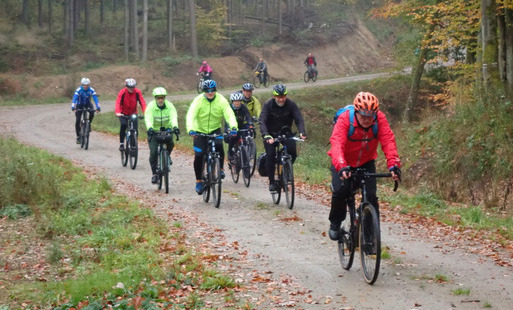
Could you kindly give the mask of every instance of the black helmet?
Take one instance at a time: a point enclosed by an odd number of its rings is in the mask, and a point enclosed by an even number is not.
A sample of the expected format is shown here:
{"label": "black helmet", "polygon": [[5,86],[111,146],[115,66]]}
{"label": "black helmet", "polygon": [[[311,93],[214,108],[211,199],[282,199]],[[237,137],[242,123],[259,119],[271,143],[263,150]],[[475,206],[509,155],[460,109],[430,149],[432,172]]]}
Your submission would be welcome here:
{"label": "black helmet", "polygon": [[285,85],[281,84],[275,84],[273,88],[273,95],[279,96],[286,95],[287,95],[287,90]]}

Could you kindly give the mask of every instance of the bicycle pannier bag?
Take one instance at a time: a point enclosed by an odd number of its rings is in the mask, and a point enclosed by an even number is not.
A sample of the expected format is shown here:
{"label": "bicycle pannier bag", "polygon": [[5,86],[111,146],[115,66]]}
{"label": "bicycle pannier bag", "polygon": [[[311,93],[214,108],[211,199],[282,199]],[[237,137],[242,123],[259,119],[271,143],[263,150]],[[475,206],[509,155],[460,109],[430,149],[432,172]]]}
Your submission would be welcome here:
{"label": "bicycle pannier bag", "polygon": [[264,177],[268,176],[267,175],[265,164],[266,158],[266,153],[263,153],[259,155],[257,159],[257,168],[260,175],[260,176]]}

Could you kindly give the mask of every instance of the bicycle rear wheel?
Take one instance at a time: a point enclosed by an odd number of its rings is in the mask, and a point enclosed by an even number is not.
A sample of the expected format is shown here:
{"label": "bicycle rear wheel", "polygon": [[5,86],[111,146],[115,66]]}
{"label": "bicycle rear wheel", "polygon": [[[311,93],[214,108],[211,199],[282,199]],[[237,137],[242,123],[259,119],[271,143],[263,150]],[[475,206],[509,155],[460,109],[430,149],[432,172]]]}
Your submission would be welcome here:
{"label": "bicycle rear wheel", "polygon": [[379,222],[376,210],[371,204],[365,204],[362,208],[360,223],[360,251],[363,275],[366,282],[371,285],[374,284],[377,279],[379,272],[381,256],[380,231]]}
{"label": "bicycle rear wheel", "polygon": [[304,74],[304,82],[307,83],[308,83],[310,78],[309,79],[309,74],[307,70]]}
{"label": "bicycle rear wheel", "polygon": [[285,195],[287,207],[290,209],[292,209],[294,205],[295,193],[295,191],[293,169],[292,161],[288,158],[282,168],[282,179],[283,191]]}
{"label": "bicycle rear wheel", "polygon": [[240,164],[242,171],[243,180],[246,187],[250,187],[251,176],[250,157],[249,153],[248,146],[244,145],[242,145],[240,151]]}
{"label": "bicycle rear wheel", "polygon": [[89,141],[90,129],[90,122],[88,121],[86,121],[84,125],[84,133],[83,142],[83,146],[85,150],[88,150]]}
{"label": "bicycle rear wheel", "polygon": [[204,156],[203,163],[202,175],[203,189],[203,194],[202,192],[204,202],[209,202],[210,198],[210,174],[208,164],[208,160],[206,156]]}
{"label": "bicycle rear wheel", "polygon": [[251,178],[254,174],[255,169],[256,167],[257,151],[256,144],[254,139],[250,139],[249,142],[248,146],[249,159],[250,173]]}
{"label": "bicycle rear wheel", "polygon": [[317,78],[317,74],[314,72],[313,71],[312,81],[315,82],[316,82]]}
{"label": "bicycle rear wheel", "polygon": [[[353,208],[354,211],[354,207],[347,206],[346,216],[341,226],[341,237],[338,241],[338,249],[339,259],[343,269],[348,270],[352,267],[356,246],[356,241],[353,237],[353,233],[351,231],[351,225],[354,221],[354,212],[350,212],[350,208]],[[354,227],[353,231],[358,228]]]}
{"label": "bicycle rear wheel", "polygon": [[222,181],[221,176],[220,159],[218,158],[214,158],[211,162],[211,171],[210,175],[211,179],[212,199],[213,203],[216,208],[219,208],[221,199],[221,193]]}
{"label": "bicycle rear wheel", "polygon": [[138,155],[138,147],[137,132],[134,131],[130,136],[129,140],[130,146],[128,149],[130,157],[130,168],[135,169],[137,165]]}

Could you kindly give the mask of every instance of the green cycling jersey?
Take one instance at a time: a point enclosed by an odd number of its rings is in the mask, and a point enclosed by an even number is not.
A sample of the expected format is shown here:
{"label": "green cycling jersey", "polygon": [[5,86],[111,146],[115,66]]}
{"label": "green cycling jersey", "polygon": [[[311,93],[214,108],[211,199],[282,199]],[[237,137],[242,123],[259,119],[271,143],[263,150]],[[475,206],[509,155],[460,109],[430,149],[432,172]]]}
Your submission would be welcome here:
{"label": "green cycling jersey", "polygon": [[254,96],[249,97],[251,98],[244,98],[244,102],[246,105],[249,111],[251,116],[254,117],[258,118],[260,115],[262,108],[260,101]]}
{"label": "green cycling jersey", "polygon": [[230,128],[237,128],[237,121],[233,111],[227,99],[221,94],[217,93],[212,101],[209,101],[204,94],[200,94],[194,99],[189,108],[186,117],[186,126],[187,132],[194,131],[204,133],[210,133],[222,127],[223,117]]}
{"label": "green cycling jersey", "polygon": [[166,100],[165,99],[163,108],[159,108],[155,100],[152,100],[148,105],[145,111],[145,123],[148,130],[151,128],[158,130],[162,127],[166,129],[171,128],[178,127],[177,114],[176,110],[174,106],[170,101]]}

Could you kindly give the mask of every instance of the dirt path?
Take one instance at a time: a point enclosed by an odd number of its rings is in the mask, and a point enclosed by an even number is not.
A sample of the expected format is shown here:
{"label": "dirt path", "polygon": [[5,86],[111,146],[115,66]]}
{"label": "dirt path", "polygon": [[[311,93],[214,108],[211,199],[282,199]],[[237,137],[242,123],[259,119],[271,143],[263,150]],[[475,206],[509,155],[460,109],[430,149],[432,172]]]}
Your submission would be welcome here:
{"label": "dirt path", "polygon": [[[191,219],[188,229],[191,236],[213,230],[229,244],[237,244],[237,252],[245,254],[247,266],[239,266],[240,273],[233,276],[244,278],[254,269],[267,275],[285,288],[282,293],[273,292],[277,297],[275,303],[261,303],[260,309],[284,307],[310,309],[387,309],[480,309],[489,304],[494,309],[510,309],[513,302],[513,268],[498,266],[486,257],[468,253],[451,244],[431,241],[429,231],[410,233],[407,228],[397,224],[382,223],[382,245],[388,247],[393,258],[384,261],[378,280],[374,286],[366,285],[362,278],[359,260],[355,260],[354,268],[348,272],[341,269],[336,251],[336,244],[326,236],[328,207],[299,196],[293,211],[289,210],[282,204],[273,206],[265,181],[259,177],[253,179],[250,188],[232,182],[228,175],[224,182],[221,208],[217,209],[203,201],[194,191],[192,157],[174,152],[170,195],[161,194],[150,182],[147,144],[141,143],[140,160],[136,171],[120,166],[117,137],[92,132],[89,151],[82,151],[74,142],[74,118],[67,104],[23,107],[0,107],[0,131],[13,135],[23,142],[76,161],[106,175],[116,186],[135,191],[142,199],[153,203],[156,211],[164,217],[166,212],[177,212]],[[457,289],[470,289],[470,295],[456,296],[452,292]],[[439,283],[434,280],[437,274],[449,278],[448,283]],[[103,111],[113,110],[112,103],[104,103]],[[285,219],[293,217],[301,219],[292,221]],[[288,87],[303,87],[299,84]],[[211,251],[218,251],[213,245]]]}

